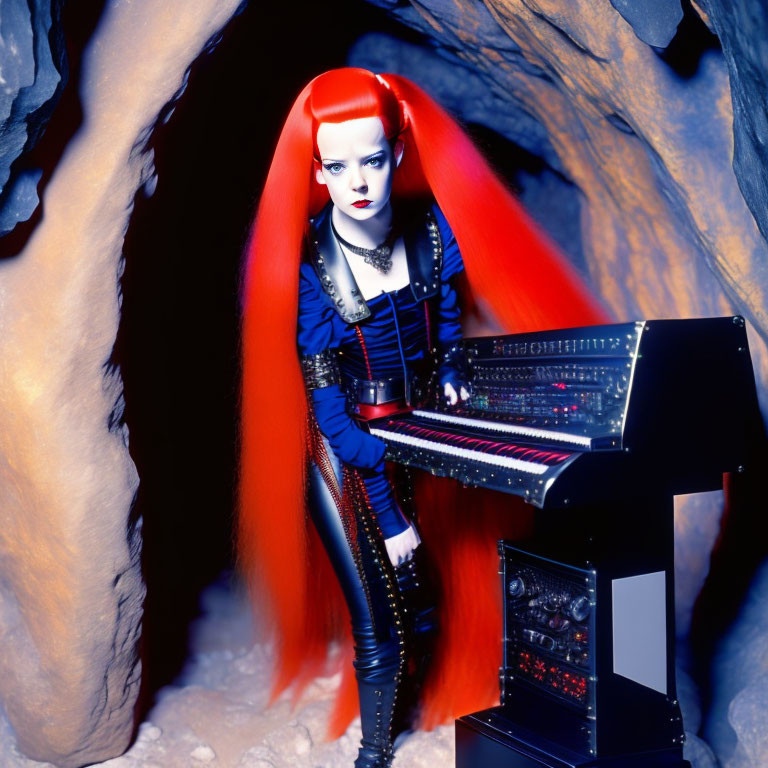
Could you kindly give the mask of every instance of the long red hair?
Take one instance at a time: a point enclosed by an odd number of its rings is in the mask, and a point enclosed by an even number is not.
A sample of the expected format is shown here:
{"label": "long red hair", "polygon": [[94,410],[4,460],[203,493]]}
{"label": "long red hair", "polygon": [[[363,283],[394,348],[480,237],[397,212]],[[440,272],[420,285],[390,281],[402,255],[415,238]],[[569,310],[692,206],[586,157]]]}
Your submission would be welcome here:
{"label": "long red hair", "polygon": [[[328,200],[326,187],[314,181],[317,127],[323,122],[336,123],[363,117],[380,117],[387,137],[404,141],[404,159],[394,178],[393,198],[434,197],[451,225],[461,251],[472,293],[508,333],[602,322],[606,319],[575,273],[534,226],[459,126],[423,91],[404,77],[347,67],[320,75],[303,89],[288,115],[269,171],[248,246],[244,288],[242,414],[239,535],[239,560],[261,609],[272,620],[278,642],[274,695],[296,679],[306,681],[323,669],[330,641],[348,635],[348,620],[339,589],[312,527],[305,524],[306,398],[296,350],[296,331],[299,269],[308,221]],[[472,529],[446,539],[436,560],[449,584],[443,584],[443,602],[451,601],[441,617],[444,648],[440,650],[425,721],[429,724],[488,705],[495,695],[498,654],[480,678],[471,668],[480,652],[497,653],[500,630],[493,535],[514,535],[517,524],[507,508],[500,528],[476,509]],[[438,537],[453,509],[457,528],[468,525],[462,506],[443,486],[433,498],[444,525],[422,524]],[[331,729],[334,736],[340,734],[354,714],[354,679],[347,675]],[[476,645],[462,656],[461,647],[468,635],[454,632],[457,617],[463,625],[477,608],[493,615],[484,622],[473,619]],[[492,586],[479,598],[474,572]]]}

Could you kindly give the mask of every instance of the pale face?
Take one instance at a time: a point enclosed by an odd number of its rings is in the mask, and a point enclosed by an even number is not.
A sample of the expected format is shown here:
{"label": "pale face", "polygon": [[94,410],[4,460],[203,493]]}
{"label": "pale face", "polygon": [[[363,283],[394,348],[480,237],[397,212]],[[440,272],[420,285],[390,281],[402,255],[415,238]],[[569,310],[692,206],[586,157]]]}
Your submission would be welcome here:
{"label": "pale face", "polygon": [[317,133],[317,144],[320,155],[320,162],[315,175],[318,183],[327,185],[332,202],[339,212],[359,221],[365,221],[388,209],[394,171],[402,156],[402,142],[397,142],[393,151],[385,135],[381,120],[377,117],[350,120],[340,123],[321,123]]}

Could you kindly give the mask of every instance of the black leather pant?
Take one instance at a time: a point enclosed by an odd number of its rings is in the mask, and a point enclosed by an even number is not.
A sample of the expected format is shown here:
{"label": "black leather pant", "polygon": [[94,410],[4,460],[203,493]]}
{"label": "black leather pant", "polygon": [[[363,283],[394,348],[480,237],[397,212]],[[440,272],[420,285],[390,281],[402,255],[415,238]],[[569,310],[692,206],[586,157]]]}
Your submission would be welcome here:
{"label": "black leather pant", "polygon": [[[379,557],[379,552],[372,551],[364,536],[358,536],[358,545],[361,568],[359,568],[347,538],[338,509],[318,469],[310,463],[309,484],[310,513],[339,581],[350,612],[355,649],[355,665],[358,680],[392,679],[400,666],[401,644],[392,600],[388,595],[389,586],[383,575],[382,564],[375,562]],[[341,475],[337,461],[326,442],[326,448],[341,485]]]}
{"label": "black leather pant", "polygon": [[[311,463],[308,486],[311,516],[338,578],[350,612],[355,653],[354,663],[359,694],[362,736],[361,747],[355,764],[356,768],[386,768],[391,762],[395,709],[405,671],[406,657],[404,622],[396,577],[386,558],[385,548],[377,530],[373,539],[365,533],[362,521],[358,520],[358,534],[352,550],[339,512],[319,470]],[[326,449],[341,487],[341,474],[338,462],[326,442]]]}

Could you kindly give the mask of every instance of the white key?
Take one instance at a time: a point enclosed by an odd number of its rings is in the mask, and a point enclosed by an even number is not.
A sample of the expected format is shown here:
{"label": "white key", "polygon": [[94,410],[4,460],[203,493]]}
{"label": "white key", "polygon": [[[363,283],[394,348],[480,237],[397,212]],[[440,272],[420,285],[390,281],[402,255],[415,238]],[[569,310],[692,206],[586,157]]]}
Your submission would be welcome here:
{"label": "white key", "polygon": [[501,467],[508,468],[537,475],[547,472],[548,466],[540,463],[525,461],[506,456],[494,455],[458,447],[377,428],[372,428],[369,433],[391,443],[399,443],[425,449],[431,452],[467,459]]}
{"label": "white key", "polygon": [[479,429],[487,431],[514,434],[571,444],[591,448],[592,438],[585,436],[558,432],[550,430],[514,425],[498,422],[493,422],[441,413],[421,410],[413,410],[412,415],[440,422]]}

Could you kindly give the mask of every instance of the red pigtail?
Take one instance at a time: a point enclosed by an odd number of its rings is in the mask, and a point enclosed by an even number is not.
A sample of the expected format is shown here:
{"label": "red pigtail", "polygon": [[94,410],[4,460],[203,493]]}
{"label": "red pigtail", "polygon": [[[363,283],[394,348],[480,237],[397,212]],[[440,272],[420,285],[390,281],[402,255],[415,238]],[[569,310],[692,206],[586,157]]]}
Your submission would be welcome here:
{"label": "red pigtail", "polygon": [[304,465],[306,405],[298,358],[295,354],[299,265],[309,203],[309,175],[312,163],[311,120],[306,107],[311,84],[300,95],[289,114],[274,155],[248,246],[244,289],[243,350],[239,550],[240,565],[276,627],[281,642],[275,692],[285,687],[298,673],[304,650],[299,644],[307,629],[305,577],[298,564],[307,559],[306,527],[294,524],[304,507]]}

